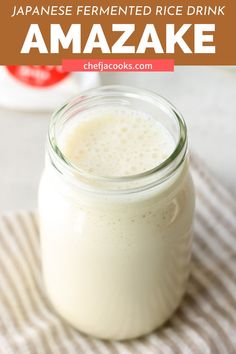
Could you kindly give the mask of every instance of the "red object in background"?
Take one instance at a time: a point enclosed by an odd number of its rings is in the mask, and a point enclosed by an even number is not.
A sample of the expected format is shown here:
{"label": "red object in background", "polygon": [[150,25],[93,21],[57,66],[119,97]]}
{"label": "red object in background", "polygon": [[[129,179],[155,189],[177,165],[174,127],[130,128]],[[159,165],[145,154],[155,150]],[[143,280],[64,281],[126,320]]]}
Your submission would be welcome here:
{"label": "red object in background", "polygon": [[61,66],[37,66],[34,65],[30,66],[6,66],[6,68],[11,75],[17,80],[25,84],[33,87],[42,88],[54,85],[65,79],[70,73],[63,71]]}

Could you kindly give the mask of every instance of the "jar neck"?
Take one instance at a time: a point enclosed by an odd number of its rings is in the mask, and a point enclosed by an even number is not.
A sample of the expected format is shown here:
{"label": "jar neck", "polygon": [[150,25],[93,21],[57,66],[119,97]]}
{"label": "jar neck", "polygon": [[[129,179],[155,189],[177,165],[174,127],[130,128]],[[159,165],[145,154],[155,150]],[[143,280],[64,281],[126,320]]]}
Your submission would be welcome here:
{"label": "jar neck", "polygon": [[[61,177],[65,179],[76,187],[99,193],[116,193],[120,194],[129,193],[135,193],[152,188],[163,183],[173,175],[181,166],[185,159],[187,148],[187,133],[185,123],[180,113],[166,100],[155,93],[143,90],[120,86],[106,86],[96,89],[87,91],[81,96],[75,98],[61,107],[53,116],[50,123],[47,146],[50,160],[52,164]],[[100,109],[107,105],[124,105],[127,107],[135,107],[144,111],[148,110],[151,115],[160,119],[161,123],[167,126],[175,141],[175,147],[170,156],[161,163],[150,170],[135,175],[118,177],[97,176],[80,169],[70,161],[63,153],[59,146],[58,138],[68,122],[75,117],[79,117],[82,112],[88,112],[92,109]]]}

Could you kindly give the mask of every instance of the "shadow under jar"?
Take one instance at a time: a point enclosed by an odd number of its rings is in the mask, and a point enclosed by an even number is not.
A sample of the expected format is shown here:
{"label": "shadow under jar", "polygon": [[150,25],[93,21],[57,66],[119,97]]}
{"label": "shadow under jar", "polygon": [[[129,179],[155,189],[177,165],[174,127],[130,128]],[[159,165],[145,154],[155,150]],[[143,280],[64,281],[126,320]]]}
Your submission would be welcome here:
{"label": "shadow under jar", "polygon": [[[47,294],[56,311],[74,327],[86,333],[100,338],[121,340],[137,337],[150,332],[164,323],[178,307],[185,292],[190,266],[193,216],[194,212],[194,192],[187,155],[187,133],[183,118],[169,102],[154,93],[139,89],[120,86],[109,86],[88,91],[66,104],[53,115],[50,124],[47,145],[45,168],[41,179],[39,191],[39,213],[43,275]],[[93,169],[84,169],[66,154],[63,147],[66,139],[72,139],[73,132],[79,131],[80,124],[90,124],[92,116],[95,137],[101,127],[102,117],[106,116],[107,128],[111,114],[122,116],[122,124],[130,131],[129,144],[131,144],[137,125],[130,127],[135,115],[137,124],[142,117],[152,123],[154,129],[162,127],[172,140],[173,148],[169,155],[150,169],[133,174],[108,176],[94,173]],[[111,141],[111,152],[115,139],[121,139],[121,130],[115,132],[114,137],[108,136],[107,142]],[[107,157],[99,164],[113,164]],[[118,156],[114,156],[114,169],[119,163]],[[86,128],[81,136],[82,140],[90,132]],[[150,157],[144,147],[146,161]],[[124,142],[125,153],[130,154]]]}

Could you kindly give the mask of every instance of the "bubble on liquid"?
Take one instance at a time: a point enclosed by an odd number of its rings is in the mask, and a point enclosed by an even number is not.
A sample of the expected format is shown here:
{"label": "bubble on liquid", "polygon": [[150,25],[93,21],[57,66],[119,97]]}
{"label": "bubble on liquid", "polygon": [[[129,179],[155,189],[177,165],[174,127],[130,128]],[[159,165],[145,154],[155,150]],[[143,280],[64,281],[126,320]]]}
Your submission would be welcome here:
{"label": "bubble on liquid", "polygon": [[151,117],[145,113],[123,108],[115,107],[117,108],[103,108],[100,112],[96,112],[90,116],[86,115],[83,124],[77,126],[72,133],[68,135],[64,141],[66,155],[73,163],[78,165],[82,169],[90,171],[95,174],[100,174],[108,176],[122,176],[136,174],[152,169],[164,160],[170,153],[173,148],[173,142],[165,129]]}

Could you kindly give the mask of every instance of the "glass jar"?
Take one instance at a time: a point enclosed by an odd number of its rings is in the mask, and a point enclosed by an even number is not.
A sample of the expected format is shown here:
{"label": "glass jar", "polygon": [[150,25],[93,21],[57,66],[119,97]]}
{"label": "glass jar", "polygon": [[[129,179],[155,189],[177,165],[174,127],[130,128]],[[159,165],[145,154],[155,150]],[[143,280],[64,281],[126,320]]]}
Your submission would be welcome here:
{"label": "glass jar", "polygon": [[[185,292],[190,268],[192,229],[194,209],[194,192],[187,154],[187,132],[183,118],[170,103],[156,94],[148,91],[120,86],[109,86],[88,91],[66,104],[53,115],[49,130],[46,155],[46,165],[41,180],[39,191],[39,212],[43,275],[48,296],[53,306],[60,315],[76,328],[88,334],[105,339],[126,339],[140,336],[150,332],[164,323],[178,307]],[[131,176],[117,177],[95,176],[84,171],[72,164],[62,152],[58,143],[60,135],[73,120],[79,120],[82,113],[101,109],[108,105],[130,108],[149,114],[167,128],[175,142],[175,148],[172,154],[163,162],[151,170]]]}

